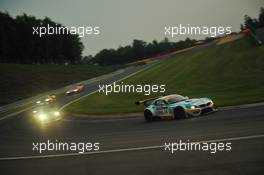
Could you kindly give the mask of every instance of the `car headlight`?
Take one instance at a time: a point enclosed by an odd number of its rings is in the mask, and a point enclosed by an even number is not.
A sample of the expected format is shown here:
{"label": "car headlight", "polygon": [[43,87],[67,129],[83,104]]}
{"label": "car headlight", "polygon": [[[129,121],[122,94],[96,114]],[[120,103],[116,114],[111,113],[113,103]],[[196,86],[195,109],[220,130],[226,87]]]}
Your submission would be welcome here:
{"label": "car headlight", "polygon": [[55,110],[54,114],[56,117],[60,116],[60,112],[56,111]]}
{"label": "car headlight", "polygon": [[38,117],[41,121],[44,121],[48,119],[47,115],[45,114],[39,114]]}

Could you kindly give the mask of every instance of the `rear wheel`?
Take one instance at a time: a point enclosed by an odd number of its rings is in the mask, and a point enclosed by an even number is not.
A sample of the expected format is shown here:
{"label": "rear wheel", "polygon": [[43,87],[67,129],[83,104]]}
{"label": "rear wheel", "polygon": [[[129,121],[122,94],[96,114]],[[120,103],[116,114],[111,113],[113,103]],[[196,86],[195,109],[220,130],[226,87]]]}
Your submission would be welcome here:
{"label": "rear wheel", "polygon": [[148,122],[152,121],[153,117],[152,113],[148,110],[145,110],[144,113],[145,120]]}
{"label": "rear wheel", "polygon": [[174,110],[174,119],[181,119],[188,118],[188,115],[182,107],[176,107]]}

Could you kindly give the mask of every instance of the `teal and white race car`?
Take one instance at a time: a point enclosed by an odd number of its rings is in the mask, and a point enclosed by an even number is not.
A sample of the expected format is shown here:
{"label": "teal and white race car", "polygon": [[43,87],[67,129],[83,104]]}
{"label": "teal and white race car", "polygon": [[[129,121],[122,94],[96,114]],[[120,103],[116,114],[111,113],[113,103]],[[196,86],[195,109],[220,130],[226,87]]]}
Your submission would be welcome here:
{"label": "teal and white race car", "polygon": [[135,102],[138,105],[143,103],[146,107],[144,111],[144,116],[146,121],[151,121],[155,118],[168,119],[172,119],[187,118],[193,116],[198,116],[202,114],[211,112],[216,111],[213,101],[210,99],[205,97],[203,98],[197,98],[189,99],[188,97],[184,97],[180,95],[173,94],[173,95],[162,96],[158,97],[151,98],[144,100]]}

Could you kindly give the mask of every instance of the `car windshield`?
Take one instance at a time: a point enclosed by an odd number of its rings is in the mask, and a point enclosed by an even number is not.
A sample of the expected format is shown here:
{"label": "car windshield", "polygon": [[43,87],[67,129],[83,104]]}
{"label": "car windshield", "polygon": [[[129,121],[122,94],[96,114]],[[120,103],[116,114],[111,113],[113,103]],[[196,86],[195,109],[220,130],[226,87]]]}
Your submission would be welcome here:
{"label": "car windshield", "polygon": [[167,102],[170,104],[175,103],[186,100],[187,98],[180,95],[176,95],[174,96],[173,96],[167,99]]}

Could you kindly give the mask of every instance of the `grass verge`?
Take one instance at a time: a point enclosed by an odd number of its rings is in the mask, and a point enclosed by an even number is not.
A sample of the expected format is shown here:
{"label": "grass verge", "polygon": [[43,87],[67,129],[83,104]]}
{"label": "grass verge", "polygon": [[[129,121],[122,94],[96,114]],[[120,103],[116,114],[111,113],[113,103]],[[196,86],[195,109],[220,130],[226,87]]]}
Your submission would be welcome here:
{"label": "grass verge", "polygon": [[103,67],[91,65],[70,65],[66,66],[52,65],[36,65],[14,64],[0,64],[0,80],[1,84],[0,89],[0,106],[29,97],[48,91],[59,88],[65,86],[69,84],[75,83],[95,77],[115,70],[115,67]]}
{"label": "grass verge", "polygon": [[[191,97],[209,97],[213,99],[218,106],[222,106],[235,105],[249,103],[259,102],[264,100],[264,46],[257,46],[252,38],[244,38],[239,40],[221,45],[219,45],[188,55],[176,56],[122,81],[127,84],[166,84],[166,94],[176,93]],[[65,110],[70,113],[87,114],[102,114],[113,113],[136,112],[142,111],[143,107],[134,105],[135,101],[149,97],[137,93],[113,93],[106,95],[95,93],[68,106]],[[153,97],[160,94],[152,94]]]}

